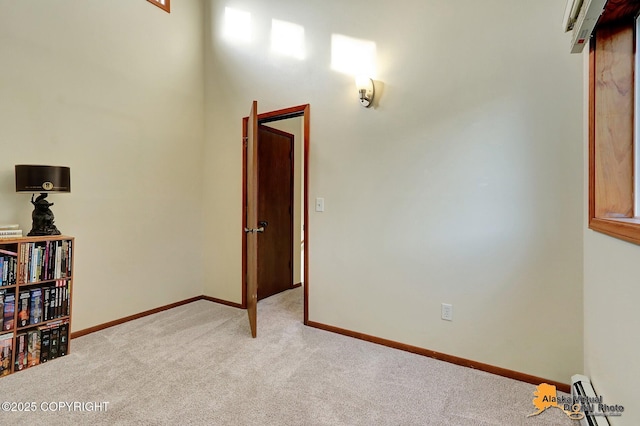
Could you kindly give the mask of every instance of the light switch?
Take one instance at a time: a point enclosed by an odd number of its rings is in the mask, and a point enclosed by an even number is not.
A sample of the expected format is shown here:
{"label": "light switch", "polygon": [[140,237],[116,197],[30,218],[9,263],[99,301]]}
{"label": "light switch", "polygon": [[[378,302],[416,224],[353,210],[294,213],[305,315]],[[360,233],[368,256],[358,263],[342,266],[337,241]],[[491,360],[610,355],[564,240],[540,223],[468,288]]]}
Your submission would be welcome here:
{"label": "light switch", "polygon": [[324,198],[316,198],[315,207],[315,211],[318,212],[323,212],[324,210]]}

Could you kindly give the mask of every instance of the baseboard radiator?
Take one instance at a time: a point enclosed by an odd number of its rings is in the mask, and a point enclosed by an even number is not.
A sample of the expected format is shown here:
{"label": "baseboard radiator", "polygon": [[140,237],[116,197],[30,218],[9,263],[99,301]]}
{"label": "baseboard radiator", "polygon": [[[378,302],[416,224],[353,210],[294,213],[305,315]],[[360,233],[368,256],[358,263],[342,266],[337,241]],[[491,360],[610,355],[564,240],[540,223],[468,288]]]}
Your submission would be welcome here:
{"label": "baseboard radiator", "polygon": [[602,397],[597,395],[591,383],[589,378],[583,375],[576,374],[572,376],[571,392],[574,403],[579,403],[581,407],[580,410],[584,412],[585,416],[580,421],[580,426],[608,426],[610,425],[605,414],[601,410],[602,402]]}

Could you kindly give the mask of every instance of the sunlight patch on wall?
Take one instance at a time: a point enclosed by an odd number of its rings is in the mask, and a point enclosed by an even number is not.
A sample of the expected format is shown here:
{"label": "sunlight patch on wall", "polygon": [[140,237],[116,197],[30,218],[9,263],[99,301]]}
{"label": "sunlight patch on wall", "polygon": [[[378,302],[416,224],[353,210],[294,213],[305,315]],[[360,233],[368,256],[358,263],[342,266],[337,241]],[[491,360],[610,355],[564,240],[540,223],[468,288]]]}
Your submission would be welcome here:
{"label": "sunlight patch on wall", "polygon": [[273,19],[272,21],[271,34],[271,50],[274,52],[299,59],[304,59],[305,52],[304,45],[304,27],[296,24],[284,21]]}
{"label": "sunlight patch on wall", "polygon": [[354,38],[337,34],[333,34],[331,40],[331,68],[336,71],[348,74],[355,76],[360,75],[365,75],[372,78],[375,77],[376,65],[376,43],[372,41]]}
{"label": "sunlight patch on wall", "polygon": [[226,7],[225,10],[223,28],[223,36],[227,39],[234,42],[247,42],[251,41],[251,13],[237,9]]}

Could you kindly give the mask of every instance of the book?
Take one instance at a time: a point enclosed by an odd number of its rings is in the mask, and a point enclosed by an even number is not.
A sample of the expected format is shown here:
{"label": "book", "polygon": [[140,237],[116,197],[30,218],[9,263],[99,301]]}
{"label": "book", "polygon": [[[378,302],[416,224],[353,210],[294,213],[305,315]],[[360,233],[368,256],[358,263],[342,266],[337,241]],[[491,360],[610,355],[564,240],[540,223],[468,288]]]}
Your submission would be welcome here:
{"label": "book", "polygon": [[9,269],[10,263],[10,258],[5,257],[1,257],[3,258],[0,258],[2,262],[2,268],[0,269],[1,275],[2,286],[10,285],[10,273]]}
{"label": "book", "polygon": [[37,281],[46,280],[45,267],[46,244],[45,241],[38,246],[38,253],[37,276]]}
{"label": "book", "polygon": [[28,277],[27,282],[31,283],[35,281],[35,267],[37,259],[36,256],[37,256],[37,252],[35,248],[33,243],[29,243],[29,253],[27,258],[28,264]]}
{"label": "book", "polygon": [[51,288],[49,287],[45,287],[43,293],[43,321],[47,321],[51,319],[50,315],[51,295]]}
{"label": "book", "polygon": [[56,241],[56,250],[54,264],[55,266],[54,279],[58,279],[61,278],[62,274],[61,270],[62,258],[62,242],[60,241]]}
{"label": "book", "polygon": [[30,282],[36,282],[42,279],[41,272],[42,274],[42,247],[39,243],[35,243],[32,253],[31,264],[31,273]]}
{"label": "book", "polygon": [[49,311],[48,315],[48,319],[55,319],[56,317],[55,313],[56,315],[57,305],[56,306],[57,299],[57,292],[58,288],[53,286],[50,290]]}
{"label": "book", "polygon": [[18,228],[16,229],[0,229],[0,235],[4,235],[13,236],[20,234],[21,235],[22,234],[22,230]]}
{"label": "book", "polygon": [[40,363],[48,362],[49,358],[50,343],[51,333],[51,329],[47,326],[43,326],[38,328],[40,332],[41,343],[40,352]]}
{"label": "book", "polygon": [[67,264],[68,248],[68,241],[63,239],[62,244],[61,266],[61,276],[59,277],[63,278],[66,277]]}
{"label": "book", "polygon": [[68,342],[69,326],[69,322],[65,322],[60,325],[59,340],[59,356],[63,356],[67,354],[68,350]]}
{"label": "book", "polygon": [[0,331],[4,330],[3,326],[4,322],[4,297],[6,290],[0,290]]}
{"label": "book", "polygon": [[16,336],[16,343],[15,364],[14,371],[19,371],[27,368],[28,354],[27,334],[23,332]]}
{"label": "book", "polygon": [[11,369],[13,350],[13,333],[6,334],[0,335],[0,376],[4,376],[11,373]]}
{"label": "book", "polygon": [[16,230],[20,228],[19,224],[7,224],[3,225],[0,225],[0,230]]}
{"label": "book", "polygon": [[28,343],[28,347],[27,366],[29,367],[37,365],[40,363],[41,338],[39,330],[35,329],[36,330],[29,330],[27,333]]}
{"label": "book", "polygon": [[61,314],[62,308],[62,289],[63,291],[62,285],[63,281],[57,279],[56,284],[56,298],[54,314],[54,318],[58,318],[62,316]]}
{"label": "book", "polygon": [[60,283],[60,296],[59,313],[59,317],[62,317],[67,315],[67,308],[68,302],[67,297],[68,281],[66,280],[61,280]]}
{"label": "book", "polygon": [[59,332],[60,332],[59,328],[59,324],[56,324],[51,327],[50,347],[49,350],[49,360],[56,359],[59,355]]}
{"label": "book", "polygon": [[65,316],[69,316],[71,308],[70,293],[69,281],[66,281],[66,283],[64,289],[63,315]]}
{"label": "book", "polygon": [[56,303],[57,313],[56,317],[62,317],[68,315],[68,303],[69,305],[68,296],[68,280],[58,280],[56,283],[57,288],[58,296]]}
{"label": "book", "polygon": [[17,272],[17,258],[13,257],[9,257],[11,258],[8,258],[9,263],[8,270],[8,274],[7,285],[14,285],[16,284]]}
{"label": "book", "polygon": [[30,290],[30,299],[29,320],[29,324],[37,324],[43,321],[43,313],[42,288],[35,288]]}
{"label": "book", "polygon": [[23,284],[24,282],[25,284],[26,270],[27,270],[26,265],[26,258],[27,244],[21,244],[19,250],[19,266],[20,266],[19,270],[22,271],[22,272],[18,278],[19,283]]}
{"label": "book", "polygon": [[22,246],[24,249],[23,258],[23,276],[22,283],[27,283],[30,281],[31,265],[31,257],[34,243],[28,243]]}
{"label": "book", "polygon": [[42,275],[42,280],[46,280],[50,279],[49,268],[49,259],[51,242],[47,241],[45,245],[43,258],[42,267],[43,272]]}
{"label": "book", "polygon": [[16,258],[11,256],[3,255],[5,256],[0,256],[0,280],[2,286],[12,285],[16,285],[17,262]]}
{"label": "book", "polygon": [[23,327],[29,325],[30,296],[30,290],[22,290],[19,292],[18,311],[18,327]]}
{"label": "book", "polygon": [[72,274],[72,268],[73,264],[72,259],[72,247],[73,241],[69,239],[68,243],[67,260],[67,265],[66,263],[67,268],[67,272],[66,276],[71,278]]}
{"label": "book", "polygon": [[15,293],[9,292],[4,295],[4,306],[3,315],[4,319],[3,330],[12,330],[14,327],[15,301],[16,303],[15,297]]}
{"label": "book", "polygon": [[19,229],[13,229],[9,230],[0,230],[0,238],[8,239],[22,237],[23,235],[23,231]]}
{"label": "book", "polygon": [[5,248],[0,248],[0,254],[5,255],[17,257],[18,255],[18,253]]}

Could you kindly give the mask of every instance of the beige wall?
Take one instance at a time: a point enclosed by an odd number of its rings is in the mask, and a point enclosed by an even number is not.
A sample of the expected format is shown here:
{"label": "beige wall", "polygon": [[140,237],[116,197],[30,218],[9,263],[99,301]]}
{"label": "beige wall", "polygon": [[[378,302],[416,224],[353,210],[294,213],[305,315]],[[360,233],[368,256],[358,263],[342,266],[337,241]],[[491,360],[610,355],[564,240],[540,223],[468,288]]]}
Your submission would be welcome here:
{"label": "beige wall", "polygon": [[[638,260],[640,253],[640,247],[593,231],[588,229],[588,209],[585,203],[584,211],[584,368],[598,394],[602,396],[604,404],[624,406],[625,410],[620,417],[609,417],[610,425],[633,425],[640,424],[640,404],[638,400],[637,380],[640,376],[640,365],[637,361],[640,350],[640,340],[637,336],[640,328],[640,314],[636,305],[640,297],[640,287],[637,283],[640,272]],[[588,71],[588,55],[585,47],[584,58],[584,126],[585,130],[584,145],[584,187],[585,199],[588,189],[588,111],[587,107]]]}
{"label": "beige wall", "polygon": [[173,1],[171,15],[145,1],[120,0],[98,1],[59,0],[55,1],[21,0],[0,0],[0,223],[17,223],[29,231],[31,206],[28,195],[14,193],[13,165],[24,163],[66,165],[71,167],[72,193],[50,196],[59,230],[76,237],[76,256],[73,330],[78,330],[202,294],[201,222],[202,218],[203,62],[202,2],[198,0]]}
{"label": "beige wall", "polygon": [[[52,198],[59,228],[78,237],[73,328],[77,330],[203,293],[226,300],[241,302],[241,117],[248,114],[251,100],[258,99],[260,112],[311,103],[310,198],[325,197],[325,213],[310,212],[310,319],[316,321],[568,383],[570,374],[582,371],[582,111],[581,59],[567,53],[568,37],[558,29],[564,5],[552,0],[534,2],[411,0],[402,9],[386,1],[346,3],[247,0],[240,7],[252,14],[253,41],[241,44],[220,37],[224,7],[236,5],[216,0],[174,2],[170,16],[144,1],[120,0],[107,2],[0,0],[0,147],[0,223],[15,222],[29,228],[29,196],[13,193],[13,164],[30,162],[70,165],[73,193]],[[330,69],[332,34],[374,41],[377,49],[375,78],[385,84],[376,109],[363,109],[357,101],[352,77]],[[306,52],[303,61],[270,53],[268,43],[272,17],[304,26]],[[607,365],[590,345],[588,330],[586,363],[597,378],[606,376]],[[440,321],[440,302],[454,304],[454,322]],[[604,268],[586,280],[589,292]],[[586,241],[585,257],[594,247]]]}
{"label": "beige wall", "polygon": [[631,425],[640,424],[640,405],[638,401],[637,380],[640,376],[640,367],[637,361],[640,350],[640,342],[637,331],[640,327],[640,315],[637,308],[637,302],[640,298],[640,287],[636,284],[640,275],[640,267],[637,260],[640,255],[640,247],[588,230],[585,233],[584,263],[585,267],[584,302],[584,362],[586,375],[590,376],[592,383],[598,394],[603,396],[604,403],[611,405],[619,404],[625,407],[623,415],[618,418],[613,417],[609,419],[612,425]]}
{"label": "beige wall", "polygon": [[[325,197],[325,213],[310,212],[310,320],[565,382],[582,369],[582,127],[581,57],[568,54],[569,36],[561,32],[559,22],[564,5],[552,0],[525,3],[507,1],[477,2],[411,1],[399,6],[385,1],[344,3],[277,1],[248,0],[240,4],[211,0],[207,3],[205,59],[206,65],[206,208],[216,220],[207,221],[207,255],[211,265],[204,284],[207,295],[240,302],[240,274],[241,175],[240,118],[248,114],[251,100],[258,100],[260,112],[306,103],[311,103],[310,198]],[[334,33],[375,42],[377,52],[375,77],[385,88],[375,109],[364,109],[358,104],[352,76],[331,70],[331,38]],[[273,17],[303,26],[305,37],[305,57],[302,61],[269,52],[269,30]],[[242,42],[222,38],[224,10],[228,5],[251,13],[252,41]],[[454,322],[440,320],[440,302],[454,304]]]}

